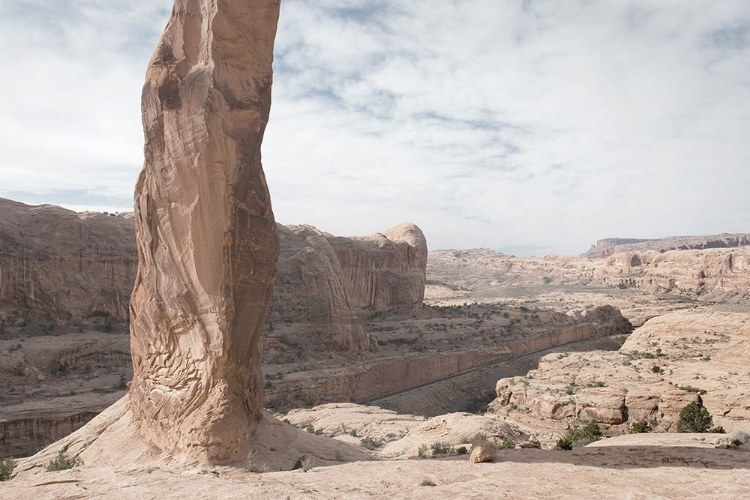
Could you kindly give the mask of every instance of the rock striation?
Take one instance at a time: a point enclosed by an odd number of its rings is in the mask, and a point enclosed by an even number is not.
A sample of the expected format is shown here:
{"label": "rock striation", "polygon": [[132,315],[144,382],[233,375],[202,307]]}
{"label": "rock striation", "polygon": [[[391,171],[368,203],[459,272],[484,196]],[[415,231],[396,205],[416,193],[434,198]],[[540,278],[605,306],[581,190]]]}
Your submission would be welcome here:
{"label": "rock striation", "polygon": [[176,0],[172,14],[148,68],[142,100],[146,163],[136,185],[135,215],[139,265],[130,305],[132,354],[134,377],[129,389],[132,418],[142,439],[168,454],[202,461],[223,462],[244,459],[250,449],[253,431],[262,420],[262,382],[259,344],[276,277],[279,243],[270,198],[261,164],[261,143],[270,112],[273,50],[280,3],[272,0],[247,2]]}
{"label": "rock striation", "polygon": [[77,213],[51,205],[31,206],[0,198],[0,315],[6,317],[15,313],[25,317],[31,312],[61,320],[107,317],[123,320],[127,318],[129,298],[137,265],[132,214],[112,215],[97,213]]}
{"label": "rock striation", "polygon": [[[361,322],[374,312],[397,308],[412,308],[422,305],[426,279],[426,241],[420,229],[412,224],[403,224],[372,236],[348,238],[334,236],[307,225],[285,226],[277,224],[280,246],[279,269],[269,316],[270,327],[265,333],[267,354],[272,358],[288,342],[307,352],[350,352],[375,349],[375,344]],[[100,322],[108,318],[123,322],[127,320],[129,303],[137,268],[137,250],[134,238],[134,218],[132,213],[110,216],[99,213],[80,214],[54,206],[31,206],[0,198],[0,317],[10,325],[25,323],[29,332],[35,328],[28,316],[37,317],[39,329],[53,321],[78,325],[83,321]]]}
{"label": "rock striation", "polygon": [[365,330],[362,320],[374,312],[396,308],[414,308],[422,305],[426,280],[427,245],[421,230],[413,224],[401,224],[382,233],[365,237],[343,238],[324,233],[310,226],[279,226],[281,241],[281,254],[279,264],[279,277],[275,286],[274,301],[269,314],[269,330],[266,334],[264,359],[271,359],[293,350],[339,352],[344,353],[375,349],[377,345]]}

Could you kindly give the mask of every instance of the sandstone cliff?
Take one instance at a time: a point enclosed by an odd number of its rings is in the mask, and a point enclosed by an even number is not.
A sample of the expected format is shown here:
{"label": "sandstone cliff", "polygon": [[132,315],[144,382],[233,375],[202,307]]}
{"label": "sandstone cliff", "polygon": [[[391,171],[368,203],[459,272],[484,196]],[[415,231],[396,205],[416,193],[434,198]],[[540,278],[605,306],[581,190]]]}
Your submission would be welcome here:
{"label": "sandstone cliff", "polygon": [[[418,307],[422,303],[426,278],[427,246],[421,230],[413,224],[403,224],[372,236],[353,238],[336,237],[309,226],[281,226],[277,226],[280,242],[279,270],[269,317],[270,326],[265,333],[267,354],[272,357],[280,353],[284,342],[308,351],[349,352],[376,348],[362,323],[362,318],[377,310]],[[103,318],[125,321],[137,265],[132,213],[112,216],[96,213],[80,214],[54,206],[30,206],[0,198],[0,317],[10,322],[25,322],[28,315],[44,316],[58,322],[74,322]]]}
{"label": "sandstone cliff", "polygon": [[127,318],[129,300],[137,264],[132,214],[113,216],[96,213],[77,213],[54,206],[44,205],[34,207],[0,198],[0,315],[4,316],[17,311],[23,313],[36,312],[61,320],[101,317],[112,317],[122,320]]}

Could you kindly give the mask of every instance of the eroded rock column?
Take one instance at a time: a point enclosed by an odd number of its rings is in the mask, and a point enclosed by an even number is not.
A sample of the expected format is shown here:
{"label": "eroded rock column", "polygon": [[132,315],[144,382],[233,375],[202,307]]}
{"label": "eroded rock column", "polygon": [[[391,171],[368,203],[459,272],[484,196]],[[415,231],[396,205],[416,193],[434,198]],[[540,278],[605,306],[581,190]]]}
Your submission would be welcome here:
{"label": "eroded rock column", "polygon": [[243,459],[250,448],[253,427],[260,418],[262,403],[259,342],[277,272],[278,240],[268,189],[261,164],[261,142],[268,119],[271,100],[273,45],[279,12],[279,0],[176,0],[173,13],[150,63],[143,92],[142,107],[145,136],[145,165],[137,183],[135,204],[139,267],[131,302],[131,348],[135,373],[130,392],[134,421],[142,437],[164,453],[201,461],[223,462]]}

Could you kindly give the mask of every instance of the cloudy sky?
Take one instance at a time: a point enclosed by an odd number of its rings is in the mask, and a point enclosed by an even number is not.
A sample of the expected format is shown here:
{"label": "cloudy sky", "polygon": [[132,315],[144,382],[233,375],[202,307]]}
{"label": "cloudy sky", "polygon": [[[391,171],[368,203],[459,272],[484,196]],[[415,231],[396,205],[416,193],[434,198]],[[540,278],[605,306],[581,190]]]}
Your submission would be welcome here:
{"label": "cloudy sky", "polygon": [[[489,247],[518,255],[583,252],[598,238],[750,232],[750,2],[743,0],[284,0],[276,44],[274,99],[262,155],[279,223],[308,223],[338,235],[370,234],[406,220],[422,226],[431,248]],[[111,211],[131,208],[134,183],[143,162],[139,98],[146,66],[171,10],[171,0],[0,0],[0,95],[0,196],[30,203],[52,203]]]}

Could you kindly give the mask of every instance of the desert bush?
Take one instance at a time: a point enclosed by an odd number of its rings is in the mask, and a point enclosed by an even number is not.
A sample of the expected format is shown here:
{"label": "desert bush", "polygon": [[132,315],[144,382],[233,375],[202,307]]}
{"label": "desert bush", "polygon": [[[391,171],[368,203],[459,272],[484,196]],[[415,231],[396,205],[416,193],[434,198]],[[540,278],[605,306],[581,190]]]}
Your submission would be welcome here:
{"label": "desert bush", "polygon": [[312,468],[312,462],[310,458],[306,455],[302,455],[302,456],[298,458],[293,467],[293,470],[298,470],[300,469],[306,472]]}
{"label": "desert bush", "polygon": [[677,431],[683,433],[703,433],[708,431],[711,427],[713,423],[712,417],[708,411],[704,406],[701,398],[699,396],[698,401],[690,403],[681,410],[677,424]]}
{"label": "desert bush", "polygon": [[636,422],[631,425],[630,430],[630,434],[639,433],[647,433],[653,430],[645,419]]}
{"label": "desert bush", "polygon": [[456,449],[456,455],[464,455],[468,453],[468,449],[464,446],[460,446],[460,447]]}
{"label": "desert bush", "polygon": [[471,438],[470,443],[475,443],[479,441],[487,441],[487,437],[484,433],[478,432]]}
{"label": "desert bush", "polygon": [[268,472],[268,468],[267,464],[259,459],[255,451],[253,451],[246,457],[245,467],[248,472],[255,473],[263,473]]}
{"label": "desert bush", "polygon": [[369,450],[373,450],[379,447],[382,443],[370,437],[366,437],[360,440],[360,445],[365,448]]}
{"label": "desert bush", "polygon": [[424,479],[420,482],[420,486],[429,486],[433,487],[436,486],[436,483],[429,479]]}
{"label": "desert bush", "polygon": [[688,392],[693,393],[697,393],[700,395],[704,395],[708,392],[706,390],[700,389],[690,385],[686,385],[688,386],[677,386],[678,389]]}
{"label": "desert bush", "polygon": [[10,479],[13,472],[16,466],[16,461],[11,458],[0,459],[0,481],[6,481]]}
{"label": "desert bush", "polygon": [[497,445],[498,449],[515,449],[516,445],[515,441],[506,437],[504,437]]}
{"label": "desert bush", "polygon": [[452,449],[450,445],[446,443],[440,442],[436,442],[431,444],[431,452],[433,457],[437,456],[450,454]]}
{"label": "desert bush", "polygon": [[724,426],[717,426],[708,430],[709,433],[713,433],[726,434],[726,430],[722,427]]}
{"label": "desert bush", "polygon": [[660,374],[664,372],[663,368],[658,365],[653,365],[651,370],[653,373]]}
{"label": "desert bush", "polygon": [[571,450],[576,447],[584,446],[593,442],[601,439],[602,433],[598,424],[594,421],[591,421],[582,428],[575,426],[559,439],[556,445],[556,448],[562,450]]}
{"label": "desert bush", "polygon": [[427,444],[421,444],[419,448],[418,449],[418,455],[420,458],[424,458],[428,457],[429,447]]}
{"label": "desert bush", "polygon": [[46,467],[46,471],[57,471],[66,470],[81,466],[83,465],[83,460],[78,456],[70,458],[60,449],[56,458],[50,461]]}
{"label": "desert bush", "polygon": [[746,432],[742,431],[736,431],[733,435],[731,439],[731,444],[735,446],[740,446],[744,444],[750,444],[750,434]]}

